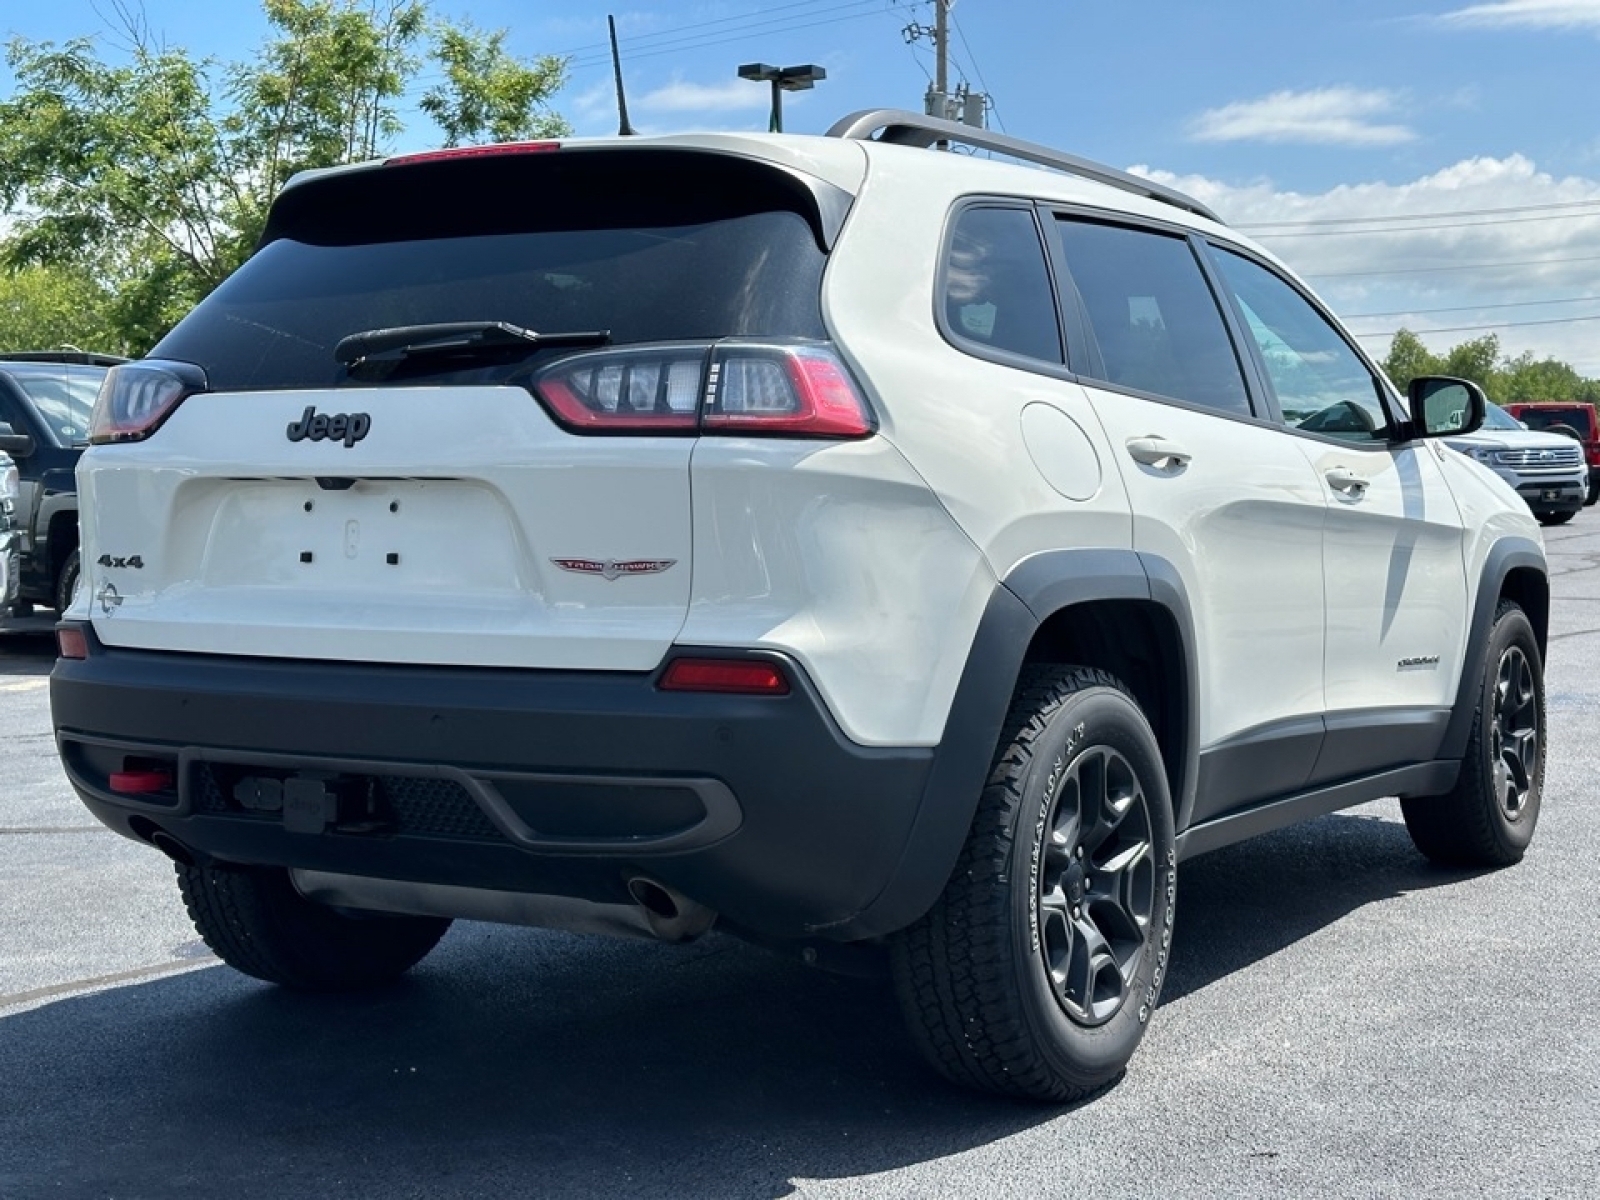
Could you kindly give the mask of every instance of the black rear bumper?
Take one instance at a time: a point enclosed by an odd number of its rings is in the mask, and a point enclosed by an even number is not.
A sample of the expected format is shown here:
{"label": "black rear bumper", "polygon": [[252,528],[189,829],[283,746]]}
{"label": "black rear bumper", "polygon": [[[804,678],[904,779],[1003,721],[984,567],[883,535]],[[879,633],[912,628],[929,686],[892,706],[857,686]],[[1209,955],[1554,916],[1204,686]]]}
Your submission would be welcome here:
{"label": "black rear bumper", "polygon": [[[448,668],[210,656],[106,648],[84,624],[92,648],[86,660],[59,659],[50,686],[58,745],[69,779],[94,815],[118,833],[144,841],[161,832],[202,858],[626,903],[626,878],[646,873],[719,912],[734,929],[765,937],[852,940],[889,931],[920,916],[944,883],[966,830],[994,742],[985,721],[941,748],[864,748],[844,738],[799,665],[776,654],[794,687],[783,697],[663,693],[653,674]],[[136,771],[154,790],[132,795],[111,774]]]}

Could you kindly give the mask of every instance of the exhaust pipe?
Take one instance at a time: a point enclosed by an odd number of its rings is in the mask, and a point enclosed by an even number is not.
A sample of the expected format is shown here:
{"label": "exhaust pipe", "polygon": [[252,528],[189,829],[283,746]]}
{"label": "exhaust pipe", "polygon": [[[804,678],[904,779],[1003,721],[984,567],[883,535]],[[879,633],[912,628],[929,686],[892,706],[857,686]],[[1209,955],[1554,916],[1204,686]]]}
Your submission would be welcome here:
{"label": "exhaust pipe", "polygon": [[718,914],[708,907],[691,900],[678,891],[645,876],[637,876],[627,880],[628,891],[640,908],[651,931],[660,940],[672,943],[684,943],[699,937],[711,928]]}
{"label": "exhaust pipe", "polygon": [[710,929],[718,916],[714,910],[645,875],[625,878],[630,902],[600,903],[570,897],[372,878],[293,868],[288,871],[293,885],[305,899],[335,908],[477,920],[603,935],[660,940],[671,943],[689,942]]}

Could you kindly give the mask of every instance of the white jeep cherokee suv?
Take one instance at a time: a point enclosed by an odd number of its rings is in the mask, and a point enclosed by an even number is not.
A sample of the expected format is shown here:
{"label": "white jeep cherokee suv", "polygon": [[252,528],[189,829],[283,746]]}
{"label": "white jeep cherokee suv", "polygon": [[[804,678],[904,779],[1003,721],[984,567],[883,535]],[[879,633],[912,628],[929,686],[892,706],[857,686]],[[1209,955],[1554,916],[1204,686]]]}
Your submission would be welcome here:
{"label": "white jeep cherokee suv", "polygon": [[[421,960],[456,916],[687,939],[711,926],[824,963],[886,958],[915,1037],[939,1071],[969,1085],[1053,1101],[1083,1096],[1115,1079],[1136,1049],[1165,978],[1182,860],[1287,823],[1396,794],[1419,850],[1437,862],[1500,866],[1520,859],[1538,818],[1545,749],[1542,668],[1549,592],[1539,532],[1525,505],[1485,471],[1434,440],[1482,421],[1483,393],[1461,380],[1417,380],[1407,403],[1285,267],[1180,193],[1068,155],[900,112],[847,117],[827,137],[702,135],[495,146],[413,155],[297,178],[275,202],[258,252],[141,360],[110,372],[80,468],[84,586],[62,625],[51,700],[69,779],[100,821],[169,855],[198,930],[238,970],[294,988],[342,988],[385,982]],[[930,150],[958,140],[1056,170]]]}

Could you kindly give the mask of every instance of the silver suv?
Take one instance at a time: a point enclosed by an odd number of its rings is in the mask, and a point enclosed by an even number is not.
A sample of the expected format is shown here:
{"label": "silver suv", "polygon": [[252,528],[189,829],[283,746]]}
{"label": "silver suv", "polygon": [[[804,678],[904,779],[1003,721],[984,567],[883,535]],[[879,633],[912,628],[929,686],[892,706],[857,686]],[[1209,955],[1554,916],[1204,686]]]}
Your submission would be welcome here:
{"label": "silver suv", "polygon": [[[1520,500],[1438,440],[1482,421],[1483,392],[1457,379],[1417,379],[1403,400],[1303,283],[1189,196],[1052,150],[901,112],[848,117],[827,137],[713,134],[486,147],[409,156],[297,179],[275,202],[259,252],[141,360],[107,375],[81,464],[83,584],[62,625],[51,704],[69,779],[99,820],[169,855],[196,926],[222,959],[253,976],[301,989],[377,985],[420,961],[456,917],[688,939],[715,927],[822,965],[874,959],[891,971],[915,1039],[937,1069],[960,1083],[1058,1102],[1112,1082],[1138,1046],[1166,979],[1183,859],[1348,805],[1397,794],[1419,850],[1442,863],[1506,866],[1529,846],[1540,807],[1545,747],[1542,669],[1549,596],[1539,529]],[[933,150],[942,141],[1034,162],[1052,170]]]}
{"label": "silver suv", "polygon": [[1555,525],[1569,521],[1585,504],[1588,488],[1588,470],[1581,442],[1559,434],[1532,430],[1497,406],[1489,405],[1482,428],[1474,433],[1447,438],[1445,443],[1488,468],[1522,498],[1542,524]]}

